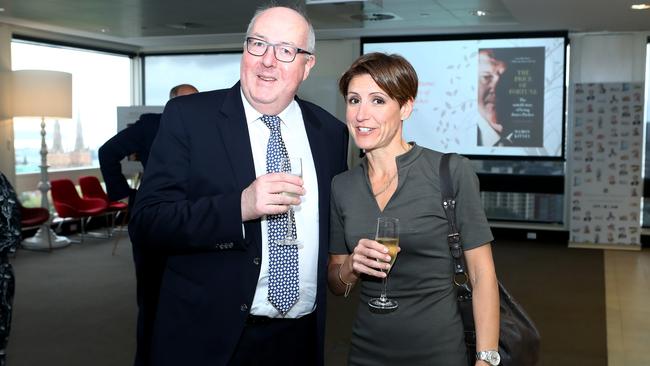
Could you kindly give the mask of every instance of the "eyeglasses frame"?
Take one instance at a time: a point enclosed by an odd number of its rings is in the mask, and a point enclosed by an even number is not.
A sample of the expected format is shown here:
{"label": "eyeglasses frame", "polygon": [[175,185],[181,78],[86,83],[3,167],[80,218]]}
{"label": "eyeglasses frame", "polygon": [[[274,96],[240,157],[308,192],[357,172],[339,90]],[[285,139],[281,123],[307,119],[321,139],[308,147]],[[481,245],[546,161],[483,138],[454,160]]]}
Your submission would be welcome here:
{"label": "eyeglasses frame", "polygon": [[[282,43],[276,43],[274,44],[259,38],[250,36],[245,37],[244,47],[248,53],[254,56],[260,57],[265,55],[268,50],[269,46],[273,48],[273,54],[276,60],[280,62],[287,63],[294,62],[298,54],[305,54],[311,56],[313,55],[313,53],[301,48],[293,46],[288,44]],[[288,61],[280,60],[277,55],[276,46],[281,46],[295,49],[296,53],[292,60]],[[264,52],[258,55],[253,53],[249,50],[249,43],[250,39],[264,43],[266,46]]]}

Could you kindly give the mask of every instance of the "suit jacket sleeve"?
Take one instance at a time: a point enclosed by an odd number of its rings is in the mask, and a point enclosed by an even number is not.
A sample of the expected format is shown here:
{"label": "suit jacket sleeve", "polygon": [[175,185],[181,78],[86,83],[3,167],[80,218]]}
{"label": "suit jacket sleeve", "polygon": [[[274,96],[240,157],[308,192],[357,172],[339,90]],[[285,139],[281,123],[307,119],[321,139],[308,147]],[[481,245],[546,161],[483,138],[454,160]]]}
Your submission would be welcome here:
{"label": "suit jacket sleeve", "polygon": [[119,200],[129,196],[132,190],[122,172],[120,163],[123,158],[138,151],[145,138],[146,131],[143,130],[147,127],[138,122],[124,129],[118,133],[101,146],[98,152],[100,167],[106,186],[108,196],[111,201]]}
{"label": "suit jacket sleeve", "polygon": [[152,146],[147,167],[138,194],[129,230],[132,238],[144,245],[176,251],[241,249],[247,246],[243,237],[241,214],[241,189],[213,189],[210,184],[200,184],[198,176],[203,174],[218,175],[218,162],[208,159],[205,149],[197,148],[198,142],[193,144],[192,140],[204,139],[198,120],[206,118],[192,104],[179,107],[183,101],[191,98],[174,98],[166,105],[157,135]]}

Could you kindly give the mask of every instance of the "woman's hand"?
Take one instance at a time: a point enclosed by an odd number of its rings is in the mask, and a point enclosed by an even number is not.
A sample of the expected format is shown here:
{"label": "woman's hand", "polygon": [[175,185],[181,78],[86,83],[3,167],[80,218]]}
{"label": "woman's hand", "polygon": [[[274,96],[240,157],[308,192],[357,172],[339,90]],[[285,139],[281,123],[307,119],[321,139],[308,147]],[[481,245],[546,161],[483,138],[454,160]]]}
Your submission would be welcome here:
{"label": "woman's hand", "polygon": [[[387,271],[390,267],[389,261],[390,263],[391,258],[387,247],[373,240],[367,239],[360,239],[352,254],[350,256],[350,260],[353,271],[358,274],[362,273],[379,278],[383,278],[387,276],[382,270]],[[402,249],[398,248],[398,252]]]}

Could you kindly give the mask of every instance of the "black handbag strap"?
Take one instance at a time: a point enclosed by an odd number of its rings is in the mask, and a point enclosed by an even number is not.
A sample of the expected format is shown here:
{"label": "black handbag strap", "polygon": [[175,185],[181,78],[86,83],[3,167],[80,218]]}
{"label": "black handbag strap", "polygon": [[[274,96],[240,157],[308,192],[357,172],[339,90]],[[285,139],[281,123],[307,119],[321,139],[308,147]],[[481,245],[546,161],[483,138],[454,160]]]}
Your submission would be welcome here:
{"label": "black handbag strap", "polygon": [[439,172],[441,187],[442,204],[448,223],[448,233],[447,240],[454,266],[454,282],[459,292],[459,296],[471,296],[471,290],[466,269],[461,237],[456,224],[455,209],[456,202],[450,170],[450,159],[453,154],[447,153],[442,155],[440,163]]}

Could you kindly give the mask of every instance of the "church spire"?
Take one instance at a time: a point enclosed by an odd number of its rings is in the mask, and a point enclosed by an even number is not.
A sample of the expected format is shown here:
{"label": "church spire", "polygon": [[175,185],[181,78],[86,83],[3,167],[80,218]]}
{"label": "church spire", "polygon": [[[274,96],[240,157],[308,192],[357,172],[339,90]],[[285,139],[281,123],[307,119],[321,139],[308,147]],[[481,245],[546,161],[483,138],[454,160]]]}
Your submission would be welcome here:
{"label": "church spire", "polygon": [[49,151],[52,153],[63,153],[62,140],[61,131],[60,126],[58,118],[57,120],[55,120],[54,128],[53,141],[51,149]]}
{"label": "church spire", "polygon": [[83,136],[82,127],[81,123],[79,119],[77,119],[77,124],[76,139],[74,151],[83,151],[85,148],[83,140]]}

